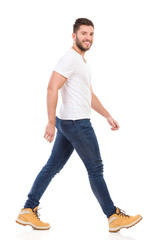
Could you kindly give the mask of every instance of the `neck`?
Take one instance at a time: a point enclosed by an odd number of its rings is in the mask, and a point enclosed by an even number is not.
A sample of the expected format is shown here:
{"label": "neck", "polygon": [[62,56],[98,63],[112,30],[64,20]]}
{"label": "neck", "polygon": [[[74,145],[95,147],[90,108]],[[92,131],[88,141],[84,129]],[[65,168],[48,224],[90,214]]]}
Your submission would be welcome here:
{"label": "neck", "polygon": [[83,51],[75,45],[73,45],[72,48],[73,49],[78,53],[84,58],[85,51]]}

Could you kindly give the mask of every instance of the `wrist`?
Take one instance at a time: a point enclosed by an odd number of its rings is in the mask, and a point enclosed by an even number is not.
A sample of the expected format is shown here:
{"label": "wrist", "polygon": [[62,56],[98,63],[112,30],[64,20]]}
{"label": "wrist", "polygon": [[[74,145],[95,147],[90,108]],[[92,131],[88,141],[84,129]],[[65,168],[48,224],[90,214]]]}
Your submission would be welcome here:
{"label": "wrist", "polygon": [[110,118],[111,116],[108,112],[105,116],[106,119]]}
{"label": "wrist", "polygon": [[52,125],[55,125],[55,121],[53,120],[49,120],[48,123]]}

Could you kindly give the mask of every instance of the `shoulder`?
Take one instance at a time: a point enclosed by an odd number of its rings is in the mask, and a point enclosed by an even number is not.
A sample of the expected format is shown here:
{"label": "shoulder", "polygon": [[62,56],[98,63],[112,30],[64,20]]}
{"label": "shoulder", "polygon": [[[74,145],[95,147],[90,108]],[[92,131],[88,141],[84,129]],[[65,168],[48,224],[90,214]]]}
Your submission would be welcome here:
{"label": "shoulder", "polygon": [[74,53],[72,49],[69,49],[69,50],[65,52],[65,54],[60,57],[59,62],[64,62],[62,63],[68,62],[72,62],[73,61],[74,63],[75,57]]}
{"label": "shoulder", "polygon": [[56,65],[54,69],[54,71],[58,72],[59,73],[65,77],[68,78],[71,76],[74,70],[74,53],[73,55],[72,50],[68,50],[59,60]]}

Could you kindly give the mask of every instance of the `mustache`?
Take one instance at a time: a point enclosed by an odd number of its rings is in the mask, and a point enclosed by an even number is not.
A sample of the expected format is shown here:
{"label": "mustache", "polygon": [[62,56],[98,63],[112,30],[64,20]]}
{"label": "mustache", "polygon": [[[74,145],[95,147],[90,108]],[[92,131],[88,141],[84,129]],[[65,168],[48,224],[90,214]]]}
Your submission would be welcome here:
{"label": "mustache", "polygon": [[81,42],[87,42],[91,43],[93,41],[88,40],[84,40]]}

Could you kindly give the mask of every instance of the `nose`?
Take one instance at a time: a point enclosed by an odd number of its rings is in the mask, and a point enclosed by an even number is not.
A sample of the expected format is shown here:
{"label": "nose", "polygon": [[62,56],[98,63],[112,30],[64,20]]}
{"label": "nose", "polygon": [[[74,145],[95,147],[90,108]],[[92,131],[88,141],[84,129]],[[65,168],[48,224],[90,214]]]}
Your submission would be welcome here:
{"label": "nose", "polygon": [[91,41],[92,39],[92,38],[89,34],[87,37],[86,35],[85,41]]}
{"label": "nose", "polygon": [[86,40],[91,40],[93,38],[90,33],[87,33],[86,38]]}

